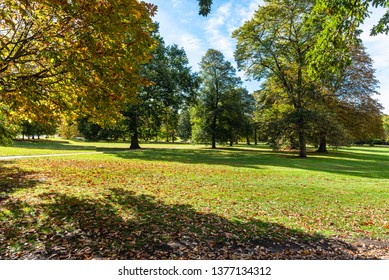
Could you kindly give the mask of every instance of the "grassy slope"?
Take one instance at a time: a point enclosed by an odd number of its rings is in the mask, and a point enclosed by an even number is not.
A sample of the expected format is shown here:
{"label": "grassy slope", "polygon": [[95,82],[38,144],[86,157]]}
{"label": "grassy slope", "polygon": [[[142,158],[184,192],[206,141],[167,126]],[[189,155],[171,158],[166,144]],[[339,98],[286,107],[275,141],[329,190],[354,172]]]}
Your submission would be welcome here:
{"label": "grassy slope", "polygon": [[[356,147],[333,152],[327,155],[311,154],[309,159],[299,159],[288,153],[273,153],[264,146],[252,147],[241,146],[215,150],[187,145],[143,145],[144,149],[140,151],[126,151],[127,144],[114,144],[73,142],[67,143],[58,142],[39,144],[19,143],[17,148],[0,148],[0,154],[60,153],[64,151],[97,150],[104,154],[70,156],[65,158],[48,158],[1,163],[0,188],[1,228],[6,229],[0,237],[0,256],[14,256],[18,252],[23,255],[42,247],[51,248],[45,256],[62,254],[52,249],[54,245],[66,251],[85,243],[83,247],[92,250],[74,258],[99,255],[110,258],[133,257],[147,244],[169,244],[175,240],[181,240],[180,246],[193,249],[194,243],[221,244],[227,240],[235,240],[235,245],[249,239],[284,240],[309,239],[319,235],[319,239],[336,237],[348,240],[359,238],[388,239],[389,227],[389,148]],[[107,249],[112,242],[125,251]],[[71,238],[64,244],[64,235]],[[139,255],[145,259],[149,255]]]}

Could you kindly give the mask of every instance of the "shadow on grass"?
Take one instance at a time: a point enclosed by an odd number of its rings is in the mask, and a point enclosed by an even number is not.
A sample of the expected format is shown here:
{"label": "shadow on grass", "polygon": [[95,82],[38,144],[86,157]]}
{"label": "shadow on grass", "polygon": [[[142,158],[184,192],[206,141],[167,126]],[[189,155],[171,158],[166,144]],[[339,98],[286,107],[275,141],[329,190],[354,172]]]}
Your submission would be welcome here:
{"label": "shadow on grass", "polygon": [[10,166],[11,162],[0,162],[0,202],[9,198],[8,194],[13,192],[19,189],[31,188],[41,181],[40,178],[36,177],[36,173],[23,170],[18,167],[14,166]]}
{"label": "shadow on grass", "polygon": [[107,150],[103,152],[125,159],[138,159],[146,161],[156,161],[173,162],[189,164],[225,165],[227,166],[259,169],[271,166],[331,173],[361,177],[381,179],[389,179],[389,148],[387,155],[383,154],[368,154],[342,150],[343,151],[334,151],[328,154],[323,154],[312,152],[308,154],[308,158],[304,159],[298,158],[296,153],[278,151],[274,152],[261,148],[251,148],[227,147],[229,148],[209,149],[146,149],[138,151],[111,151]]}
{"label": "shadow on grass", "polygon": [[159,201],[153,196],[141,195],[119,188],[112,188],[107,191],[104,197],[97,199],[76,197],[50,191],[41,196],[41,202],[33,205],[19,200],[8,200],[0,202],[0,208],[7,210],[0,215],[0,259],[351,259],[355,258],[354,249],[349,244],[317,235],[313,236],[300,231],[287,228],[279,224],[253,220],[242,222],[233,221],[211,213],[202,213],[188,205],[176,204],[172,205]]}
{"label": "shadow on grass", "polygon": [[146,161],[158,161],[197,164],[220,165],[258,169],[268,167],[282,167],[314,171],[360,177],[380,179],[389,179],[389,149],[372,147],[347,149],[336,151],[331,151],[329,154],[309,153],[307,159],[302,159],[297,157],[297,153],[277,151],[273,152],[267,147],[263,145],[255,146],[253,145],[249,146],[241,145],[233,147],[221,147],[215,150],[208,148],[185,149],[185,144],[180,144],[181,148],[175,148],[176,144],[165,144],[161,146],[163,148],[146,148],[141,150],[131,151],[125,148],[107,147],[95,147],[92,142],[90,146],[80,145],[64,141],[39,141],[35,142],[20,142],[16,145],[30,149],[67,150],[89,150],[102,152],[106,154],[113,155],[125,159],[138,159]]}
{"label": "shadow on grass", "polygon": [[80,145],[74,144],[68,141],[61,141],[57,140],[53,141],[49,140],[18,140],[14,142],[13,147],[19,148],[34,149],[51,150],[55,151],[56,150],[60,151],[69,150],[92,150],[92,151],[96,150],[96,146],[92,145]]}

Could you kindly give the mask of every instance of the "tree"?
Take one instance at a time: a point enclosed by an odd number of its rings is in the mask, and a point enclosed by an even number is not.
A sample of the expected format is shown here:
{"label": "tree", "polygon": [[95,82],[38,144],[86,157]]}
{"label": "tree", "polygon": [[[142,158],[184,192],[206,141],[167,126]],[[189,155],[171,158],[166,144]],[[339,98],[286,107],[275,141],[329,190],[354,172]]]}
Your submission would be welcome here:
{"label": "tree", "polygon": [[130,149],[140,149],[139,139],[146,131],[148,125],[153,124],[152,130],[157,136],[163,126],[164,137],[168,138],[171,137],[174,139],[174,135],[178,122],[178,113],[181,106],[194,100],[198,86],[198,78],[196,73],[192,73],[185,51],[176,45],[166,46],[163,40],[158,33],[157,27],[152,37],[159,43],[152,54],[152,60],[143,66],[142,73],[142,77],[147,81],[147,85],[140,88],[137,97],[129,102],[127,109],[122,113],[127,120],[131,134],[131,145]]}
{"label": "tree", "polygon": [[389,117],[388,115],[384,115],[383,118],[383,123],[385,139],[384,140],[386,143],[387,145],[389,141]]}
{"label": "tree", "polygon": [[254,107],[254,100],[252,95],[250,95],[246,89],[239,87],[234,89],[227,92],[222,106],[221,121],[226,128],[228,132],[231,147],[235,143],[240,136],[246,138],[246,142],[249,146],[250,142],[250,137],[252,136],[253,128],[252,122]]}
{"label": "tree", "polygon": [[211,0],[198,0],[199,4],[199,14],[203,16],[207,16],[211,11],[212,2],[214,2]]}
{"label": "tree", "polygon": [[[378,101],[374,99],[374,95],[377,95],[378,81],[375,77],[375,71],[373,67],[373,63],[362,44],[354,44],[349,46],[351,59],[349,64],[336,79],[332,78],[336,82],[323,82],[327,92],[323,93],[323,101],[327,111],[327,116],[331,115],[331,124],[325,123],[327,117],[321,116],[321,121],[324,122],[321,127],[321,141],[326,141],[326,134],[331,130],[343,130],[349,137],[351,141],[366,141],[381,137],[383,133],[382,130],[382,116],[381,112],[382,108]],[[324,143],[320,143],[320,148],[324,151],[326,151]],[[333,141],[337,139],[332,137]]]}
{"label": "tree", "polygon": [[196,112],[198,123],[195,139],[202,141],[211,141],[212,148],[216,148],[216,142],[219,141],[223,142],[229,139],[230,133],[226,123],[227,119],[225,115],[234,113],[226,110],[231,109],[228,103],[236,92],[238,87],[242,81],[236,76],[236,72],[231,63],[225,60],[222,53],[213,49],[209,49],[203,57],[200,64],[200,77],[202,81],[200,90],[198,103],[196,107]]}
{"label": "tree", "polygon": [[310,12],[313,6],[313,1],[267,0],[264,6],[260,7],[251,20],[247,22],[233,33],[233,37],[238,40],[235,55],[239,68],[245,71],[250,76],[257,80],[268,79],[274,80],[281,90],[272,93],[278,93],[277,97],[282,103],[286,104],[292,108],[284,118],[294,124],[299,140],[300,157],[306,157],[306,135],[310,114],[310,105],[314,103],[318,96],[314,82],[307,75],[308,62],[306,57],[313,41],[312,41],[319,25],[307,29],[305,25],[305,18]]}
{"label": "tree", "polygon": [[76,122],[69,122],[65,119],[62,119],[60,123],[57,131],[59,136],[66,139],[72,139],[78,136],[79,136],[78,125]]}
{"label": "tree", "polygon": [[[355,33],[357,33],[360,26],[369,15],[369,7],[388,7],[389,1],[385,0],[372,0],[368,1],[362,0],[317,0],[314,9],[310,16],[310,20],[311,24],[315,24],[316,20],[322,22],[322,30],[317,34],[315,44],[308,54],[310,58],[310,74],[315,77],[316,75],[324,70],[335,72],[342,68],[349,63],[351,58],[348,46],[350,42],[355,43]],[[371,30],[371,35],[375,35],[381,33],[389,33],[389,11],[384,15]]]}
{"label": "tree", "polygon": [[178,135],[182,141],[186,142],[187,141],[191,139],[192,135],[192,126],[190,112],[189,108],[186,107],[181,110],[178,125]]}
{"label": "tree", "polygon": [[2,145],[7,146],[12,144],[12,140],[16,135],[18,131],[18,127],[12,124],[7,116],[9,114],[4,114],[4,112],[8,113],[9,108],[5,105],[0,104],[0,145]]}
{"label": "tree", "polygon": [[[293,115],[294,109],[293,105],[287,102],[287,96],[282,84],[279,79],[270,77],[270,78],[264,81],[260,90],[254,92],[254,97],[256,101],[256,109],[254,113],[254,120],[256,124],[262,140],[267,141],[273,148],[277,149],[282,146],[286,146],[293,150],[299,149],[298,137],[296,129],[294,114]],[[307,123],[307,131],[308,129],[309,122]]]}
{"label": "tree", "polygon": [[58,124],[56,121],[40,123],[41,122],[33,121],[35,122],[24,121],[21,125],[21,131],[23,139],[26,135],[30,140],[30,136],[34,140],[36,135],[39,140],[42,135],[46,135],[46,137],[51,136],[55,134],[58,126]]}
{"label": "tree", "polygon": [[0,88],[1,102],[9,107],[9,118],[19,121],[23,119],[34,120],[37,116],[62,114],[66,111],[86,114],[97,121],[113,119],[126,100],[133,98],[138,87],[145,82],[139,75],[140,66],[149,60],[149,52],[154,43],[149,33],[153,27],[151,16],[155,10],[155,6],[134,0],[87,1],[21,0],[4,0],[0,5],[1,18],[0,23],[2,31],[1,37]]}

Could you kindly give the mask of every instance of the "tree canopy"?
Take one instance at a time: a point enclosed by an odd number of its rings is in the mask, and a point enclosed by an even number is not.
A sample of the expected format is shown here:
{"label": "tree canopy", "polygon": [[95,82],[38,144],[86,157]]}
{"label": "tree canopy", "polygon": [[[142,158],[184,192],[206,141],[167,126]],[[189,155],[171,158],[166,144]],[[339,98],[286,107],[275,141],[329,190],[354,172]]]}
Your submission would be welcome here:
{"label": "tree canopy", "polygon": [[201,70],[200,69],[201,86],[198,101],[196,108],[196,115],[197,123],[194,136],[198,141],[211,142],[212,148],[216,148],[216,143],[230,140],[237,122],[242,126],[242,118],[238,120],[241,110],[242,99],[246,91],[240,87],[242,82],[236,74],[236,71],[230,62],[225,60],[224,55],[219,51],[210,48],[203,57],[200,64]]}
{"label": "tree canopy", "polygon": [[251,20],[235,31],[233,35],[238,41],[235,56],[239,67],[256,80],[270,79],[282,86],[282,91],[278,92],[277,98],[292,108],[285,117],[295,124],[299,137],[301,158],[306,156],[306,141],[305,137],[307,126],[307,119],[310,114],[309,106],[317,97],[314,83],[307,75],[307,64],[306,55],[312,43],[315,29],[308,30],[304,28],[304,18],[310,11],[313,5],[312,1],[273,0],[275,1],[265,1],[265,5],[260,7]]}
{"label": "tree canopy", "polygon": [[[317,0],[315,4],[313,11],[310,16],[310,23],[315,24],[318,20],[322,22],[322,29],[317,35],[315,43],[309,54],[310,60],[310,73],[314,76],[323,69],[331,70],[333,72],[337,72],[342,65],[350,63],[350,54],[348,45],[356,39],[355,34],[359,32],[360,26],[369,15],[371,7],[378,7],[389,8],[389,1],[385,0],[371,0],[367,1],[363,0],[328,0]],[[382,33],[388,34],[389,30],[389,11],[387,11],[374,26],[371,31],[371,35],[376,35]]]}
{"label": "tree canopy", "polygon": [[211,0],[198,0],[199,4],[199,14],[203,16],[207,16],[211,11],[212,2],[214,2]]}
{"label": "tree canopy", "polygon": [[66,111],[74,113],[87,112],[97,120],[106,120],[114,117],[114,112],[118,112],[124,101],[134,96],[137,90],[144,82],[139,73],[141,65],[150,59],[149,53],[155,44],[149,33],[154,27],[150,16],[156,11],[153,5],[134,0],[84,1],[4,0],[0,5],[1,18],[0,23],[1,32],[0,39],[0,84],[1,104],[8,107],[8,111],[2,110],[1,114],[5,114],[10,119],[17,121],[25,119],[31,120],[38,119],[43,120],[48,116],[55,116]]}
{"label": "tree canopy", "polygon": [[[274,143],[282,137],[288,141],[291,147],[296,147],[296,137],[301,157],[306,157],[306,142],[320,143],[321,151],[326,151],[326,141],[331,138],[332,143],[339,143],[341,139],[346,139],[346,135],[355,139],[379,137],[380,133],[381,106],[372,98],[376,93],[377,83],[371,61],[358,40],[358,32],[355,31],[353,40],[349,40],[347,45],[352,63],[338,64],[336,73],[323,68],[317,69],[316,76],[310,75],[309,70],[312,57],[310,55],[321,29],[324,18],[316,18],[316,22],[308,21],[311,14],[315,12],[314,1],[268,0],[260,7],[251,20],[235,31],[232,35],[238,40],[235,55],[239,67],[256,80],[263,82],[262,89],[256,93],[260,113],[257,113],[257,120],[262,123],[262,131],[266,131]],[[342,38],[342,34],[333,36]]]}

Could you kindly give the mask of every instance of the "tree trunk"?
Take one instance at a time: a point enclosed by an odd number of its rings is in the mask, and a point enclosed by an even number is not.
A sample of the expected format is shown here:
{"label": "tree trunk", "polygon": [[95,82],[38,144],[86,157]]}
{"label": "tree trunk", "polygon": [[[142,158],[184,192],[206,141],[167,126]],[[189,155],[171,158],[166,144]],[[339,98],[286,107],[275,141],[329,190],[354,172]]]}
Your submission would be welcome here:
{"label": "tree trunk", "polygon": [[325,134],[321,134],[320,137],[320,143],[319,147],[317,151],[319,153],[328,153],[327,148],[327,139]]}
{"label": "tree trunk", "polygon": [[215,149],[216,149],[216,130],[217,116],[215,111],[213,118],[212,129],[212,148]]}
{"label": "tree trunk", "polygon": [[307,156],[306,145],[305,133],[304,131],[300,131],[298,132],[299,136],[299,157],[304,158],[308,157]]}
{"label": "tree trunk", "polygon": [[131,127],[130,128],[133,133],[133,134],[131,137],[131,141],[130,150],[141,149],[140,145],[139,144],[139,138],[137,120],[137,115],[134,111],[132,118],[133,117],[131,121],[130,122]]}
{"label": "tree trunk", "polygon": [[258,145],[258,141],[257,136],[258,138],[257,133],[257,129],[255,126],[254,131],[254,144],[257,145]]}
{"label": "tree trunk", "polygon": [[246,136],[246,143],[247,145],[251,145],[250,141],[249,136]]}
{"label": "tree trunk", "polygon": [[138,133],[133,133],[135,134],[131,137],[131,141],[130,150],[139,149],[141,149],[140,144],[139,146]]}

